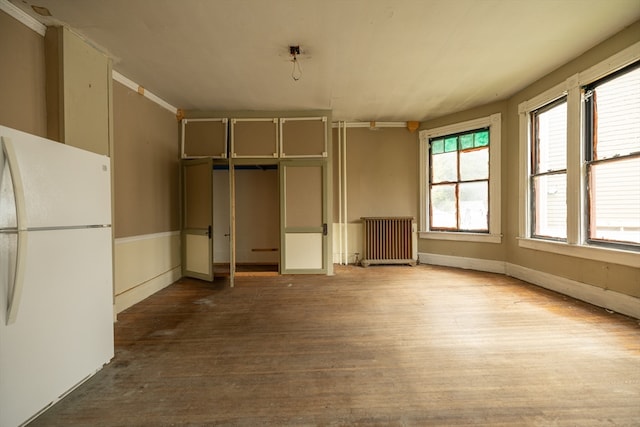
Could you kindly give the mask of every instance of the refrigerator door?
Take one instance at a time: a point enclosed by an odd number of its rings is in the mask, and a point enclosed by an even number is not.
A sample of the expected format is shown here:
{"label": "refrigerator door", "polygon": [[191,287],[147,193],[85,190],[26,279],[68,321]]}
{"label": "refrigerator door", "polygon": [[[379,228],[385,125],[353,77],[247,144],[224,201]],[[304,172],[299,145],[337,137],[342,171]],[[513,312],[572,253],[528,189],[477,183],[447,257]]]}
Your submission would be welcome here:
{"label": "refrigerator door", "polygon": [[[8,164],[12,177],[13,184],[21,184],[21,189],[16,188],[15,198],[18,203],[18,229],[29,229],[107,225],[111,224],[110,191],[110,158],[5,127],[0,126],[0,134],[5,158],[3,164]],[[19,204],[21,197],[24,202],[24,207]],[[7,168],[3,167],[3,177]]]}
{"label": "refrigerator door", "polygon": [[[19,314],[11,326],[0,321],[0,426],[18,426],[59,399],[108,363],[114,355],[112,295],[111,228],[100,228],[29,231],[27,235],[27,249],[24,285]],[[11,252],[13,237],[8,233],[0,236],[0,249]],[[6,307],[0,303],[0,317],[4,318]]]}
{"label": "refrigerator door", "polygon": [[0,231],[13,231],[17,230],[16,205],[11,174],[9,168],[8,160],[4,154],[4,150],[0,146]]}

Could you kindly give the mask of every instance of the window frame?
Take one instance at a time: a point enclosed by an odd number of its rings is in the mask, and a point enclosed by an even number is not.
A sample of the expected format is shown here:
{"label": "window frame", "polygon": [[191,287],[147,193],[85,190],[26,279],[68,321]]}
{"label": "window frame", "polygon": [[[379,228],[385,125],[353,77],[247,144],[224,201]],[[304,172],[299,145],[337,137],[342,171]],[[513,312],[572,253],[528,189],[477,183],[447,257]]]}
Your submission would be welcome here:
{"label": "window frame", "polygon": [[640,157],[640,152],[633,152],[628,154],[596,159],[594,157],[596,150],[594,146],[594,133],[596,126],[594,123],[593,108],[593,100],[592,91],[601,85],[611,81],[633,70],[640,70],[640,61],[632,63],[593,82],[582,87],[584,94],[583,98],[584,118],[584,136],[585,154],[584,158],[585,164],[585,190],[584,195],[586,208],[585,211],[585,241],[588,245],[623,249],[630,248],[640,251],[640,243],[627,243],[619,241],[593,238],[591,236],[591,229],[593,221],[591,214],[593,212],[592,199],[593,194],[589,188],[592,176],[592,167],[597,165],[614,163]]}
{"label": "window frame", "polygon": [[[588,244],[585,237],[587,223],[585,214],[586,204],[585,196],[586,188],[586,176],[585,147],[583,134],[584,128],[583,88],[616,72],[640,60],[640,42],[638,42],[584,71],[573,75],[560,83],[532,98],[518,105],[519,121],[519,180],[518,247],[542,251],[580,258],[634,267],[640,266],[640,251]],[[530,172],[530,112],[562,96],[567,96],[567,187],[578,191],[567,191],[567,242],[545,240],[531,237],[529,180]]]}
{"label": "window frame", "polygon": [[[419,131],[420,151],[420,227],[419,238],[428,239],[497,243],[501,243],[502,239],[501,228],[501,128],[501,114],[497,113],[489,116],[436,128]],[[471,231],[438,231],[430,229],[430,201],[429,197],[430,181],[430,168],[429,143],[430,139],[473,131],[483,128],[489,128],[489,226],[488,233],[484,231],[475,232]]]}
{"label": "window frame", "polygon": [[[563,95],[529,112],[530,153],[529,154],[530,169],[529,178],[529,189],[530,201],[529,205],[530,213],[530,219],[529,224],[531,236],[538,239],[557,241],[566,241],[566,237],[548,236],[535,233],[537,222],[536,212],[537,210],[535,194],[535,178],[544,176],[561,175],[565,175],[565,182],[567,178],[567,165],[562,169],[556,169],[544,171],[538,170],[539,164],[539,135],[537,118],[542,114],[552,109],[561,104],[567,104],[567,96]],[[565,136],[565,143],[567,142]]]}

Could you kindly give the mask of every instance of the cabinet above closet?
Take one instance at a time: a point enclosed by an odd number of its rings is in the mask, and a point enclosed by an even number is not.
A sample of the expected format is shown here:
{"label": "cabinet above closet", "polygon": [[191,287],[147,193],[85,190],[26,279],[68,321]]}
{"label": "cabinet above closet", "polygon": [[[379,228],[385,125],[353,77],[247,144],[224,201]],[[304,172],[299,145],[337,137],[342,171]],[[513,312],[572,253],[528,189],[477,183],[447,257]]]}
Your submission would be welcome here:
{"label": "cabinet above closet", "polygon": [[241,158],[257,159],[272,158],[328,158],[328,120],[327,116],[311,117],[268,117],[254,118],[239,117],[231,118],[198,118],[182,120],[182,158],[206,157],[226,159]]}
{"label": "cabinet above closet", "polygon": [[230,133],[231,141],[231,158],[273,158],[278,157],[278,133],[278,118],[235,118],[231,120],[231,129]]}
{"label": "cabinet above closet", "polygon": [[285,158],[310,158],[327,157],[327,117],[300,117],[298,118],[280,118],[280,157]]}
{"label": "cabinet above closet", "polygon": [[181,152],[183,158],[199,158],[203,157],[214,158],[228,158],[228,118],[207,118],[203,119],[182,119],[182,133],[181,137],[182,147]]}

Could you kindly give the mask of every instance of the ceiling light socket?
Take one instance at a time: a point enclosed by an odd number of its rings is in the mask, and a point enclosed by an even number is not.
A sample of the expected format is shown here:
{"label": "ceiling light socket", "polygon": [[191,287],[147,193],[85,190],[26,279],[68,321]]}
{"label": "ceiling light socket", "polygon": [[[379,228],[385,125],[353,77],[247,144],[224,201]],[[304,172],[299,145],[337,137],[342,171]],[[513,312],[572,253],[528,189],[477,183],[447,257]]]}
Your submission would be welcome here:
{"label": "ceiling light socket", "polygon": [[299,45],[290,45],[289,47],[289,51],[290,55],[296,57],[294,56],[300,55],[301,52],[300,47]]}

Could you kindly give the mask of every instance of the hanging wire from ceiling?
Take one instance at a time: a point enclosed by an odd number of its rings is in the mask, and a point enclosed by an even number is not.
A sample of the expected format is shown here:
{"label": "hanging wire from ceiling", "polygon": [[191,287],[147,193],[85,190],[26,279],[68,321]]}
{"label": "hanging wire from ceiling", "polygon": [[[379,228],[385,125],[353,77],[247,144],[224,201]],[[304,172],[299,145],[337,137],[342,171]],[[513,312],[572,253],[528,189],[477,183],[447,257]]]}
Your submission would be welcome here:
{"label": "hanging wire from ceiling", "polygon": [[299,46],[289,46],[289,52],[291,57],[292,67],[291,77],[296,82],[300,80],[302,76],[302,71],[298,57],[301,51]]}

